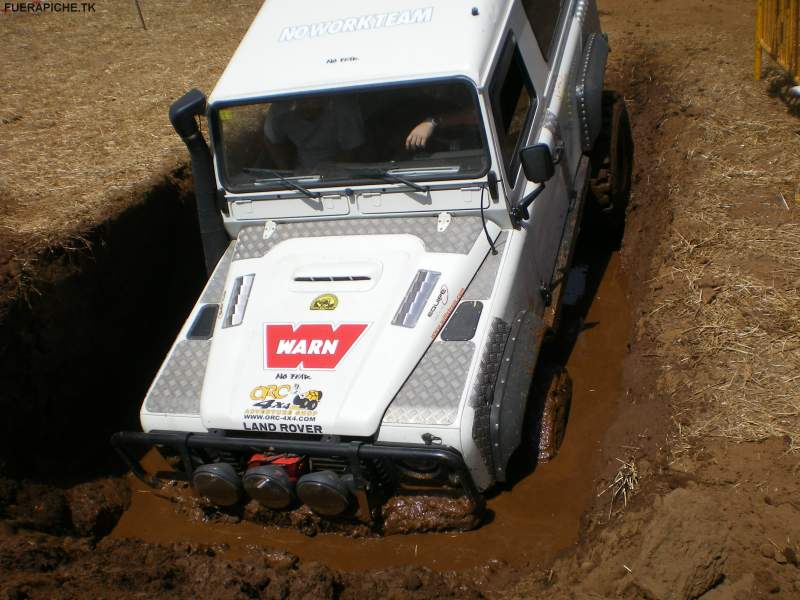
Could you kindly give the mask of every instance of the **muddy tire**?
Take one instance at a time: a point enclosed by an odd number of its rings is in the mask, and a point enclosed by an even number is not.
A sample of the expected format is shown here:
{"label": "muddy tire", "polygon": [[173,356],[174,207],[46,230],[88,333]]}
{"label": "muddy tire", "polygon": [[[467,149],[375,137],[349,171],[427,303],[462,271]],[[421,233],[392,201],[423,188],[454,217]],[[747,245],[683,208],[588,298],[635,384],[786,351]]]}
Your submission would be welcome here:
{"label": "muddy tire", "polygon": [[625,216],[631,189],[633,168],[634,146],[629,114],[623,97],[618,93],[606,90],[603,95],[603,128],[591,156],[590,196],[587,211],[605,240],[615,247],[620,245],[624,231]]}
{"label": "muddy tire", "polygon": [[540,419],[534,424],[538,429],[533,432],[534,444],[531,450],[537,458],[538,462],[547,462],[555,458],[562,443],[565,435],[571,402],[572,390],[572,381],[565,368],[555,365],[545,364],[538,367],[533,389],[534,397],[541,405]]}

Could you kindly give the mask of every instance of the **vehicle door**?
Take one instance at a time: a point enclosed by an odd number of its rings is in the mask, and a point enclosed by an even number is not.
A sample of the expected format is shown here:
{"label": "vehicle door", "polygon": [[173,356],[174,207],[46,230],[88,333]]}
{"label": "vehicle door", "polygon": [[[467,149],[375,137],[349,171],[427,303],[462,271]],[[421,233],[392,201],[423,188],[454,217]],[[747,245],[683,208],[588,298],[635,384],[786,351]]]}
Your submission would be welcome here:
{"label": "vehicle door", "polygon": [[[547,60],[558,42],[557,28],[562,4],[567,5],[569,0],[533,1],[519,0],[512,10],[504,43],[490,82],[489,95],[499,148],[498,154],[503,162],[503,181],[510,203],[517,203],[540,184],[528,182],[522,171],[519,156],[520,149],[539,141],[540,133],[550,127],[548,98],[545,93],[549,76],[554,65],[549,65]],[[546,184],[546,188],[530,208],[530,219],[519,225],[527,230],[525,256],[530,259],[528,278],[534,286],[549,288],[569,206],[567,179],[563,169],[557,167],[555,176]],[[540,16],[535,20],[541,36],[550,37],[547,43],[540,43],[529,20],[526,7]],[[549,29],[541,24],[550,23]]]}

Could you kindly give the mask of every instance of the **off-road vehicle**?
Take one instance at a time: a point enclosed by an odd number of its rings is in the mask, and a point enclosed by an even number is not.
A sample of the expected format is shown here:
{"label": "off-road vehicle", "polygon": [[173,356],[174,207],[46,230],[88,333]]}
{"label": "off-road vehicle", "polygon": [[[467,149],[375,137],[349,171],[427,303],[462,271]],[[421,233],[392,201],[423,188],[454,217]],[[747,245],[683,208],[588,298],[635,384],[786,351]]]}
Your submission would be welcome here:
{"label": "off-road vehicle", "polygon": [[623,100],[603,88],[608,49],[594,0],[371,0],[269,0],[261,9],[209,99],[194,89],[173,104],[169,117],[190,151],[202,240],[210,279],[148,391],[141,409],[142,432],[118,432],[112,442],[137,475],[152,482],[137,460],[142,447],[159,446],[198,493],[221,507],[253,499],[276,511],[305,504],[320,515],[372,519],[381,503],[392,494],[429,493],[469,497],[479,511],[485,490],[506,480],[510,456],[524,443],[543,460],[553,457],[563,435],[570,386],[564,373],[536,368],[543,340],[556,326],[561,295],[585,204],[598,214],[592,226],[618,229],[630,180],[631,135]]}

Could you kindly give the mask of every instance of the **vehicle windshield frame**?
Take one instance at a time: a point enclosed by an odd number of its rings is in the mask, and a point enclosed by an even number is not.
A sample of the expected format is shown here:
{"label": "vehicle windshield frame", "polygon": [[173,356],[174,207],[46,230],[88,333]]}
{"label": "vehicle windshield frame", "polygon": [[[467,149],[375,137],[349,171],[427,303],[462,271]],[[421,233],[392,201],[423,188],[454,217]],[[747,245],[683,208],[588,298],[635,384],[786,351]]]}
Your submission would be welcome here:
{"label": "vehicle windshield frame", "polygon": [[[485,178],[491,169],[493,159],[486,127],[486,116],[480,102],[480,91],[472,79],[465,76],[446,77],[335,88],[329,88],[307,92],[257,96],[241,99],[216,101],[209,105],[207,114],[210,138],[217,178],[225,193],[233,195],[238,195],[300,193],[279,182],[272,186],[264,186],[260,189],[241,190],[235,185],[231,185],[226,176],[224,162],[222,129],[219,116],[220,111],[229,108],[265,103],[290,101],[302,98],[405,88],[426,85],[437,85],[449,83],[460,83],[467,86],[477,118],[477,127],[482,146],[484,169],[479,173],[471,173],[464,175],[447,174],[440,176],[414,176],[412,182],[420,184],[451,181],[476,181]],[[310,174],[308,178],[295,177],[304,188],[311,189],[369,187],[403,186],[401,182],[391,183],[379,177],[362,176],[351,179],[343,179],[312,181]],[[371,163],[364,163],[364,168],[369,169]],[[430,165],[431,172],[436,169],[436,165]]]}

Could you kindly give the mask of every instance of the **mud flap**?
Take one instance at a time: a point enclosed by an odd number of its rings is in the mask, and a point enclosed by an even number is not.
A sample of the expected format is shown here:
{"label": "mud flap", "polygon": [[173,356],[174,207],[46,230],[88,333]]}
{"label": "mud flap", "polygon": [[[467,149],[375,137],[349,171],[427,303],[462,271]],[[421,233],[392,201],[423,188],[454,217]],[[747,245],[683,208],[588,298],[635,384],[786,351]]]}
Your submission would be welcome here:
{"label": "mud flap", "polygon": [[510,457],[519,446],[522,439],[525,413],[538,355],[545,330],[544,322],[532,312],[522,310],[514,319],[502,359],[494,394],[490,417],[490,434],[496,481],[506,482],[507,467]]}

